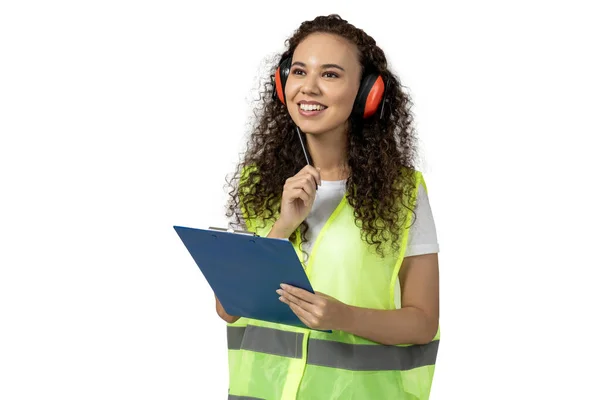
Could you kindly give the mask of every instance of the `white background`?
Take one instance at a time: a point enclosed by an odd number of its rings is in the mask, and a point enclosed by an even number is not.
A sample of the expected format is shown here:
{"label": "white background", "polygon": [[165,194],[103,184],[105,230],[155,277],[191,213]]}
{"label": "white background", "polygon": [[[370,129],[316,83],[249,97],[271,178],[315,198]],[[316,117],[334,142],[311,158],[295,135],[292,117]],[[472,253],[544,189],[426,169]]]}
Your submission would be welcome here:
{"label": "white background", "polygon": [[376,38],[403,84],[410,88],[421,147],[421,167],[428,184],[440,244],[442,340],[431,399],[596,399],[599,349],[596,326],[598,311],[598,164],[599,106],[598,15],[587,2],[410,2],[359,1],[355,2],[248,2],[244,4],[121,0],[117,1],[5,1],[0,8],[0,399],[225,399],[227,391],[227,359],[224,324],[215,313],[212,292],[171,226],[203,227],[224,224],[225,178],[233,169],[243,147],[250,106],[265,57],[283,50],[284,41],[302,21],[335,11]]}

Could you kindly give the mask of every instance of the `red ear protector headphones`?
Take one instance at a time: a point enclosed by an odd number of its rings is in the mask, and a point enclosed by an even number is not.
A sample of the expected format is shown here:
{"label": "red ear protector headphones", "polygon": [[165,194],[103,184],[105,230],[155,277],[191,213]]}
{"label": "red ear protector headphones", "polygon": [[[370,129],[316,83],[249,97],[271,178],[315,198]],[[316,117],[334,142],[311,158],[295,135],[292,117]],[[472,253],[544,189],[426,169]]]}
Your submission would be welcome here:
{"label": "red ear protector headphones", "polygon": [[[369,73],[364,76],[361,82],[355,101],[353,108],[352,113],[366,119],[373,115],[381,104],[387,100],[384,99],[389,85],[384,83],[382,76],[378,74]],[[277,97],[283,104],[286,104],[285,97],[285,86],[290,72],[292,57],[286,57],[279,65],[276,71],[274,79],[274,84],[275,88],[273,92],[273,98]],[[383,106],[379,117],[383,119]]]}

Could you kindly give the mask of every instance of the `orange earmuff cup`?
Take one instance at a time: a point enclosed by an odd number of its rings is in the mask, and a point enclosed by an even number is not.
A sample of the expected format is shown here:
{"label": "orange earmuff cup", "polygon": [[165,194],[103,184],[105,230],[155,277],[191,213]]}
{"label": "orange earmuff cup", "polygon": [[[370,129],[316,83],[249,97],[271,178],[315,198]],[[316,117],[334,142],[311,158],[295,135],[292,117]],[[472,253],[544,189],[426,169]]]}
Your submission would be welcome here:
{"label": "orange earmuff cup", "polygon": [[374,114],[377,110],[380,104],[384,94],[385,90],[385,86],[382,77],[378,76],[376,80],[370,90],[365,101],[363,117],[368,118]]}
{"label": "orange earmuff cup", "polygon": [[285,104],[285,99],[283,91],[283,84],[282,86],[280,71],[281,67],[278,67],[276,72],[275,75],[275,88],[277,96],[281,102]]}

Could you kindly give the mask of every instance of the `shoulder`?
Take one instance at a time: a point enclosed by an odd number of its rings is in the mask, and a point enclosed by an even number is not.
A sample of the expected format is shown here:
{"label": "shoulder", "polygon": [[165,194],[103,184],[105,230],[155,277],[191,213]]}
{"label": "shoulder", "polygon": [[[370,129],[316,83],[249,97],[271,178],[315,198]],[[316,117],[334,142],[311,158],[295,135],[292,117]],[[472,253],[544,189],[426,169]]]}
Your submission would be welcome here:
{"label": "shoulder", "polygon": [[239,193],[241,196],[252,193],[253,187],[260,179],[260,170],[256,164],[247,164],[249,165],[244,165],[240,168],[239,181]]}
{"label": "shoulder", "polygon": [[405,177],[417,179],[423,179],[423,172],[415,168],[405,166],[401,166],[399,170],[402,177]]}
{"label": "shoulder", "polygon": [[256,175],[259,171],[259,170],[256,164],[247,164],[249,165],[245,165],[241,166],[240,173],[240,181],[245,181],[252,175]]}
{"label": "shoulder", "polygon": [[402,166],[400,169],[400,177],[399,177],[401,185],[408,185],[409,191],[412,189],[413,194],[415,197],[421,186],[427,194],[427,187],[424,176],[423,172],[417,169],[409,167]]}

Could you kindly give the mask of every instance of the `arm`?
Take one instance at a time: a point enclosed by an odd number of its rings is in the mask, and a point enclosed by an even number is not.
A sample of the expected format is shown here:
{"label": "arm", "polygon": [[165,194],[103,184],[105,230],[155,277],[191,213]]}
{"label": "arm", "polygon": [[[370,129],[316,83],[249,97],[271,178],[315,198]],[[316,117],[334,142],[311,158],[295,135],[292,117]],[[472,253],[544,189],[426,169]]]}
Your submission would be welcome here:
{"label": "arm", "polygon": [[400,344],[425,344],[431,341],[437,333],[439,313],[439,284],[438,253],[413,256],[405,258],[399,273],[401,292],[401,300],[402,308],[397,310],[378,310],[348,306],[349,314],[343,330],[379,343],[391,345]]}
{"label": "arm", "polygon": [[424,344],[430,342],[438,331],[439,298],[438,257],[436,253],[408,257],[404,259],[399,275],[402,296],[401,300],[402,308],[397,310],[379,310],[349,306],[325,294],[319,293],[312,294],[302,289],[284,284],[277,292],[281,295],[280,300],[289,305],[292,310],[309,328],[340,330],[386,345],[405,344]]}
{"label": "arm", "polygon": [[227,313],[224,309],[219,300],[215,294],[216,306],[216,310],[219,317],[228,323],[233,323],[237,321],[241,317],[237,316],[232,316],[228,314]]}

